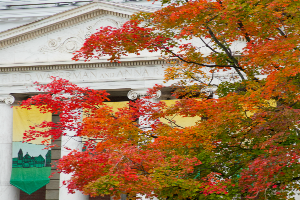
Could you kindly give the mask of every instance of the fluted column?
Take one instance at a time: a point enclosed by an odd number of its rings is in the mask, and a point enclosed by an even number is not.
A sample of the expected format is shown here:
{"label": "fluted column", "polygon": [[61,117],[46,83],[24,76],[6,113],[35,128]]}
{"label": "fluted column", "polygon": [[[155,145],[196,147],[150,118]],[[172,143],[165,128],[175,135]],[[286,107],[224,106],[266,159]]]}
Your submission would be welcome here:
{"label": "fluted column", "polygon": [[10,180],[12,169],[12,149],[13,127],[13,110],[11,105],[14,101],[14,97],[10,95],[5,96],[0,96],[0,199],[7,200],[19,200],[20,196],[20,190],[10,184]]}

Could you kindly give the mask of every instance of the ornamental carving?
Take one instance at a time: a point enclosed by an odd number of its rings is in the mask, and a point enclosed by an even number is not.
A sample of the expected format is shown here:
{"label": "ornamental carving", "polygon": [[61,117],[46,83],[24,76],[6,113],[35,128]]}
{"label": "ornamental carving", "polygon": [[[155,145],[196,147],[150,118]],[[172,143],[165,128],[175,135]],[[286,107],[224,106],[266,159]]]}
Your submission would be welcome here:
{"label": "ornamental carving", "polygon": [[103,18],[99,20],[91,25],[90,25],[86,27],[86,31],[87,31],[84,36],[85,38],[86,39],[90,37],[93,33],[97,32],[100,27],[110,26],[113,27],[120,28],[121,26],[124,22],[114,20],[114,19],[109,18],[105,17],[106,18],[101,17]]}
{"label": "ornamental carving", "polygon": [[50,39],[48,40],[48,44],[43,46],[40,48],[40,52],[44,53],[47,52],[53,52],[57,51],[62,52],[73,53],[78,50],[82,45],[84,41],[84,39],[78,36],[73,36],[75,37],[70,37],[64,40],[63,40],[59,37],[56,39]]}
{"label": "ornamental carving", "polygon": [[[149,94],[147,92],[139,91],[130,90],[127,95],[127,96],[130,100],[134,100],[138,98],[143,98],[141,97],[149,96]],[[156,93],[151,95],[151,98],[153,99],[157,99],[161,96],[161,92],[159,89]]]}
{"label": "ornamental carving", "polygon": [[78,31],[77,35],[63,39],[59,37],[55,39],[52,38],[48,40],[46,45],[43,46],[38,50],[43,53],[49,52],[53,52],[57,51],[63,53],[73,53],[81,48],[86,38],[87,39],[88,38],[102,26],[110,26],[118,28],[124,22],[113,20],[115,19],[107,18],[105,17],[92,24],[88,25],[85,29]]}
{"label": "ornamental carving", "polygon": [[90,26],[86,29],[89,29],[93,31],[97,31],[95,30],[99,29],[99,27],[104,26],[110,26],[118,28],[123,24],[123,22],[114,20],[114,19],[109,18],[105,17],[106,18],[103,18],[99,20],[91,26]]}
{"label": "ornamental carving", "polygon": [[8,96],[0,97],[0,102],[2,102],[6,104],[9,104],[10,105],[14,103],[15,99],[12,95],[6,95]]}
{"label": "ornamental carving", "polygon": [[130,100],[134,100],[138,98],[138,93],[133,91],[134,90],[130,90],[127,95],[127,96]]}

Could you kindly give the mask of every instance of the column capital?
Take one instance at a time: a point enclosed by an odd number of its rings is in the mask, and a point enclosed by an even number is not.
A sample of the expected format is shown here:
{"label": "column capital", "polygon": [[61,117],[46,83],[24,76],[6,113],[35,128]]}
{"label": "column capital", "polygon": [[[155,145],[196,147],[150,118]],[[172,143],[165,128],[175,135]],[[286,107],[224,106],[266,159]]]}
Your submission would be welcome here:
{"label": "column capital", "polygon": [[2,102],[6,104],[10,104],[9,105],[14,103],[15,99],[12,95],[1,95],[0,98],[0,102]]}
{"label": "column capital", "polygon": [[[142,89],[140,90],[130,90],[127,95],[127,96],[130,100],[134,100],[138,98],[143,98],[141,97],[149,96],[149,94],[148,94],[146,89]],[[159,89],[156,93],[151,96],[152,99],[157,99],[161,96],[161,92]]]}

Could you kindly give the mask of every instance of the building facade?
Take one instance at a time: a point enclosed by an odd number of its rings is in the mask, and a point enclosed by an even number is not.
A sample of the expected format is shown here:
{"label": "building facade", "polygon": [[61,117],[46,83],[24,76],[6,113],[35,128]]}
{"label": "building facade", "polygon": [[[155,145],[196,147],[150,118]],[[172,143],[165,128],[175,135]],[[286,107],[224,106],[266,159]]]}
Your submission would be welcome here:
{"label": "building facade", "polygon": [[[73,53],[81,47],[85,39],[95,32],[101,26],[119,27],[129,19],[131,15],[139,11],[152,12],[160,8],[160,4],[144,1],[130,1],[117,0],[113,2],[99,1],[76,1],[66,0],[62,2],[50,0],[6,1],[0,0],[0,161],[0,200],[65,200],[69,199],[76,200],[110,200],[109,196],[92,198],[81,193],[69,194],[66,188],[62,185],[62,181],[69,179],[71,175],[61,174],[54,174],[47,185],[30,195],[10,184],[12,168],[37,168],[50,167],[50,163],[67,154],[67,150],[59,148],[54,148],[46,154],[33,156],[21,149],[14,157],[12,153],[13,129],[13,105],[36,94],[37,94],[33,82],[47,83],[51,81],[50,77],[54,76],[67,79],[79,86],[99,90],[105,90],[110,94],[109,98],[114,102],[129,101],[146,94],[147,89],[157,84],[163,83],[164,75],[164,61],[159,58],[159,54],[144,52],[139,56],[131,55],[122,59],[120,63],[110,63],[104,58],[88,62],[71,60]],[[70,131],[67,136],[55,141],[58,146],[65,144],[72,149],[82,149],[80,138],[69,140],[74,133]],[[164,88],[157,100],[166,100],[171,98],[170,88]],[[236,41],[237,51],[243,47],[243,41]],[[51,116],[54,122],[59,121],[58,116]],[[55,166],[50,171],[55,172]],[[298,195],[295,199],[300,199]]]}
{"label": "building facade", "polygon": [[[7,200],[43,199],[48,200],[64,200],[68,199],[79,200],[97,199],[86,196],[78,192],[74,194],[68,194],[67,189],[62,186],[62,181],[68,179],[70,175],[62,174],[55,174],[46,186],[29,196],[10,184],[12,167],[26,167],[24,168],[49,166],[49,162],[56,160],[69,152],[54,147],[46,156],[33,156],[20,150],[17,156],[12,156],[12,138],[13,110],[11,106],[38,93],[33,84],[36,80],[41,83],[49,83],[51,75],[67,79],[79,86],[108,91],[110,94],[109,98],[114,102],[125,101],[144,95],[149,87],[162,83],[164,75],[164,61],[160,60],[157,54],[142,53],[140,57],[130,56],[122,59],[120,63],[113,63],[107,62],[106,58],[89,62],[80,61],[76,62],[71,60],[74,52],[80,48],[86,38],[96,31],[101,26],[119,27],[129,19],[132,14],[141,11],[152,12],[159,8],[159,4],[154,5],[146,2],[128,2],[80,1],[48,2],[36,1],[30,3],[6,1],[0,1],[0,113],[0,160],[0,199]],[[170,89],[165,89],[159,99],[170,99]],[[79,141],[69,141],[67,145],[72,148],[81,148]],[[60,119],[56,116],[52,116],[54,122]],[[63,144],[68,138],[61,138]],[[56,171],[54,166],[51,171]],[[60,141],[55,141],[60,145]]]}

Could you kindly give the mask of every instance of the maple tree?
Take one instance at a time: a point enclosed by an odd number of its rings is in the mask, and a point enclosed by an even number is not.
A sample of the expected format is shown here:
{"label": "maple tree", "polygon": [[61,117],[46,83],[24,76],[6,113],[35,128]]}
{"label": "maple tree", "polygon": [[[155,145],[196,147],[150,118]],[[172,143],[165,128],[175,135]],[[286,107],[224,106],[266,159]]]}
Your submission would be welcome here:
{"label": "maple tree", "polygon": [[[57,123],[43,123],[41,127],[56,127],[40,133],[34,129],[26,133],[27,139],[34,139],[35,135],[51,136],[55,139],[61,136],[66,129],[75,129],[78,136],[86,136],[102,141],[88,140],[85,152],[74,151],[59,161],[58,169],[65,173],[73,173],[72,178],[67,184],[70,190],[78,189],[87,194],[96,195],[106,194],[115,195],[126,193],[132,197],[138,194],[145,194],[149,197],[156,196],[160,198],[179,199],[289,199],[299,190],[300,169],[299,165],[300,147],[299,133],[300,107],[300,73],[299,60],[300,0],[215,0],[175,1],[163,0],[164,8],[152,13],[139,13],[119,28],[109,27],[102,27],[85,42],[83,46],[74,56],[73,60],[99,58],[106,55],[111,62],[119,62],[123,55],[157,52],[166,60],[168,66],[165,72],[165,81],[178,80],[173,86],[175,96],[181,99],[171,106],[167,106],[165,102],[153,103],[146,100],[162,86],[157,86],[149,90],[149,95],[116,112],[102,102],[107,100],[107,92],[78,87],[65,80],[57,79],[47,85],[39,85],[39,89],[45,92],[22,103],[24,107],[33,104],[39,106],[43,111],[60,112],[61,121]],[[200,117],[195,125],[186,127],[171,119],[175,115],[186,117]],[[136,121],[137,116],[149,116],[150,130],[140,129]],[[90,114],[82,122],[78,122],[78,115],[73,114],[84,111]],[[172,125],[159,122],[163,118],[168,119]],[[62,93],[71,94],[66,98]]]}

